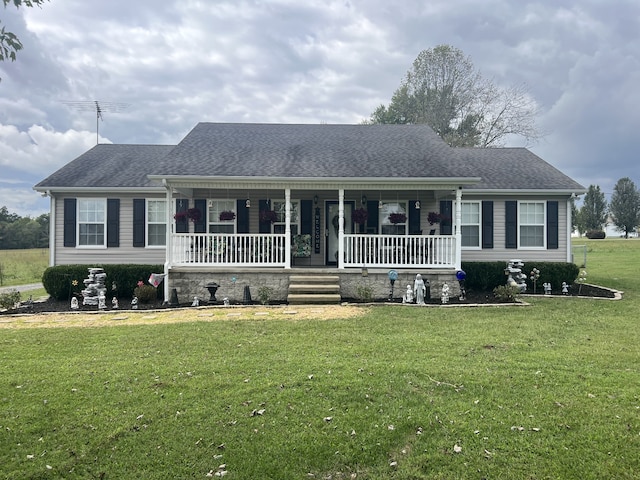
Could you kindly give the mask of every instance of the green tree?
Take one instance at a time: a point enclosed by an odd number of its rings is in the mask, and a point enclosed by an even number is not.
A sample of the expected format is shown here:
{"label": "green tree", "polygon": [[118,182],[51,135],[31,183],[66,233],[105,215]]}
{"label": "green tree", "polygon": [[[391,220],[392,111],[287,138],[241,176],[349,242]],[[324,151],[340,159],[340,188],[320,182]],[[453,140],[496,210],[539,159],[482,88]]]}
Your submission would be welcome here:
{"label": "green tree", "polygon": [[618,180],[615,186],[609,207],[609,210],[615,225],[625,233],[625,239],[640,223],[640,194],[631,178],[626,177]]}
{"label": "green tree", "polygon": [[580,212],[580,221],[585,230],[585,231],[594,230],[602,230],[603,226],[606,222],[607,207],[607,203],[605,199],[604,193],[602,193],[599,186],[590,185],[584,199]]}
{"label": "green tree", "polygon": [[[14,33],[7,31],[0,20],[0,61],[4,61],[8,59],[15,61],[17,52],[23,48],[23,46],[19,39]],[[17,8],[23,6],[28,7],[41,6],[46,0],[3,0],[4,7],[7,8],[7,5],[12,4]]]}
{"label": "green tree", "polygon": [[576,204],[575,198],[573,195],[570,199],[571,224],[571,231],[577,231],[581,234],[585,231],[582,227],[580,219],[579,210]]}
{"label": "green tree", "polygon": [[462,51],[449,45],[440,45],[435,48],[421,51],[393,96],[389,105],[379,105],[371,115],[368,123],[427,124],[451,146],[464,147],[481,147],[500,146],[508,135],[522,136],[530,141],[540,136],[535,127],[535,105],[524,86],[503,89],[484,79],[474,67],[470,57],[465,57]]}

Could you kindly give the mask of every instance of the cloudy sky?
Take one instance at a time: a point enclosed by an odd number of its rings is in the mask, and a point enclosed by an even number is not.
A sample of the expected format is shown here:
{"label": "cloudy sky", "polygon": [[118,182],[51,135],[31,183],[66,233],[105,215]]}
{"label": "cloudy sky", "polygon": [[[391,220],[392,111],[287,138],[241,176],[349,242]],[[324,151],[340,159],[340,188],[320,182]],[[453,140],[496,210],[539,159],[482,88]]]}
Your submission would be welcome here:
{"label": "cloudy sky", "polygon": [[[598,185],[609,195],[618,179],[629,176],[640,188],[640,3],[636,0],[482,0],[336,0],[52,0],[41,8],[0,8],[0,20],[7,29],[18,34],[24,46],[16,62],[0,63],[0,205],[18,214],[35,216],[48,211],[48,201],[32,190],[33,185],[96,144],[96,114],[68,103],[99,100],[106,106],[99,127],[100,143],[175,144],[198,122],[333,123],[361,123],[379,104],[386,104],[420,51],[446,43],[464,51],[484,76],[505,87],[526,84],[539,109],[537,126],[546,136],[528,148],[585,186]],[[509,146],[523,146],[514,140]]]}

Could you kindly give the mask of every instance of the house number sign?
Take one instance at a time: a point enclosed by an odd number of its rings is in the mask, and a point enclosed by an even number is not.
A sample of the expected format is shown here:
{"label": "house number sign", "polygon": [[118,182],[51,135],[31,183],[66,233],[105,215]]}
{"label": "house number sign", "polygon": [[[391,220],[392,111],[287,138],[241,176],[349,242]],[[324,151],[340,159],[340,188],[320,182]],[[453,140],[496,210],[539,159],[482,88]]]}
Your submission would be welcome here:
{"label": "house number sign", "polygon": [[314,252],[319,255],[320,251],[320,208],[315,208],[314,221]]}

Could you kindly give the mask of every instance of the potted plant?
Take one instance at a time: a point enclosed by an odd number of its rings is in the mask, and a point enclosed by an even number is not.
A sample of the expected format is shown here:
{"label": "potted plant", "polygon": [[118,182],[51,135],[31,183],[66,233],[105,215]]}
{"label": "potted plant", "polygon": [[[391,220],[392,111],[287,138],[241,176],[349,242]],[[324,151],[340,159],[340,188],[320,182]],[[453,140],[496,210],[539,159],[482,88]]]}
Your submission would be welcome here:
{"label": "potted plant", "polygon": [[429,212],[428,215],[428,221],[430,225],[432,225],[440,223],[443,219],[443,215],[437,212]]}
{"label": "potted plant", "polygon": [[222,211],[219,216],[219,220],[222,221],[230,221],[234,220],[236,216],[234,212],[232,211]]}
{"label": "potted plant", "polygon": [[179,221],[183,221],[190,220],[195,223],[201,219],[201,211],[197,208],[191,208],[184,211],[178,212],[174,215],[174,219]]}
{"label": "potted plant", "polygon": [[390,214],[388,218],[389,218],[390,222],[393,224],[405,223],[407,218],[405,213],[397,212],[395,212]]}
{"label": "potted plant", "polygon": [[352,215],[352,219],[354,223],[361,225],[365,224],[367,222],[368,216],[368,211],[364,208],[361,207],[353,211]]}
{"label": "potted plant", "polygon": [[271,210],[261,210],[259,214],[259,217],[260,223],[273,223],[277,220],[277,216],[275,211]]}

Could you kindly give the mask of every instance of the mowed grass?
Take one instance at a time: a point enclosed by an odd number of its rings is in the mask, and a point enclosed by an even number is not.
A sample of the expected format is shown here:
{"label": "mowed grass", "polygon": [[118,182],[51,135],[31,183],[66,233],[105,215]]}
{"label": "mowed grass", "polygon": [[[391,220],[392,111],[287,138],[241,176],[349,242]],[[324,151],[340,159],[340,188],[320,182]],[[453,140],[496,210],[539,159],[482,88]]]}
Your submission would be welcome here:
{"label": "mowed grass", "polygon": [[42,276],[49,263],[49,249],[23,249],[21,250],[0,250],[0,274],[1,282],[0,286],[13,286],[37,283],[41,282]]}
{"label": "mowed grass", "polygon": [[360,317],[328,320],[286,320],[261,317],[204,321],[193,311],[177,324],[66,328],[0,328],[0,478],[204,478],[224,475],[234,479],[344,478],[445,479],[457,478],[564,479],[638,478],[640,474],[640,389],[637,267],[640,263],[640,241],[618,240],[588,241],[588,281],[626,291],[624,301],[547,298],[528,299],[532,306],[468,308],[373,307]]}

